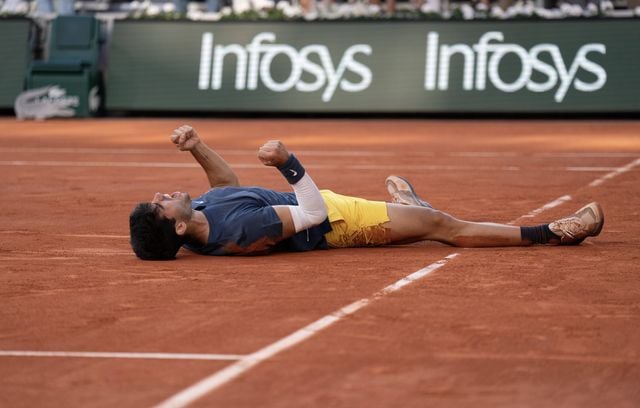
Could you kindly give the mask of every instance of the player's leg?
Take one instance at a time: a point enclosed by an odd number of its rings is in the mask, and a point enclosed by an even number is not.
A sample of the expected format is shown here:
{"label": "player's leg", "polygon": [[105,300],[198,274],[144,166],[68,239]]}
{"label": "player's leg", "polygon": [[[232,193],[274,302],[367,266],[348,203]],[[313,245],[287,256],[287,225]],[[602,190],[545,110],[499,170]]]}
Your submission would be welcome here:
{"label": "player's leg", "polygon": [[567,245],[578,244],[587,237],[597,235],[601,232],[604,222],[604,213],[598,203],[590,203],[570,216],[550,223],[531,227],[521,227],[502,224],[470,222],[457,219],[443,212],[429,208],[394,204],[387,204],[389,222],[384,225],[388,230],[390,242],[413,242],[423,240],[433,240],[456,246],[471,247],[522,246],[536,243],[543,244],[560,244]]}
{"label": "player's leg", "polygon": [[533,243],[522,239],[520,227],[501,224],[472,222],[457,219],[448,214],[441,211],[423,207],[394,204],[387,204],[387,210],[390,221],[384,225],[389,231],[391,243],[404,243],[428,240],[436,241],[455,246],[468,247],[521,246]]}

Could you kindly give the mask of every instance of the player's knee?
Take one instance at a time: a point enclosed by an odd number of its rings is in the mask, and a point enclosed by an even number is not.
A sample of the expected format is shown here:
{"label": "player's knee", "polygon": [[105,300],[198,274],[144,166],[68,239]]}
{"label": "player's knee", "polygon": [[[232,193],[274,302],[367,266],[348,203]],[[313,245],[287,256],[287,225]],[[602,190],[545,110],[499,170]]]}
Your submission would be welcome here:
{"label": "player's knee", "polygon": [[461,235],[462,227],[460,221],[448,214],[438,210],[430,210],[430,214],[427,218],[428,225],[426,227],[430,232],[431,238],[436,240],[454,244],[457,239]]}

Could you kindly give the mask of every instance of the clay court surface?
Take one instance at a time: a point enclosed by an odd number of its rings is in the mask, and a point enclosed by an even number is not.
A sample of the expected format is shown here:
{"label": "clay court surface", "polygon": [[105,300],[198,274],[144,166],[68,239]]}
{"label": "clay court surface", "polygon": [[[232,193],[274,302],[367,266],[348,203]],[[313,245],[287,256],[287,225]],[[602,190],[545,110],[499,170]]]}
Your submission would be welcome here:
{"label": "clay court surface", "polygon": [[[640,407],[640,121],[558,121],[141,119],[59,120],[25,123],[0,117],[1,214],[0,251],[0,407],[150,407],[155,406],[246,407]],[[135,258],[128,244],[128,214],[137,201],[149,201],[155,192],[189,191],[194,197],[207,189],[206,177],[187,153],[179,152],[167,140],[173,128],[187,122],[236,169],[242,183],[288,191],[288,185],[275,170],[260,165],[255,151],[267,139],[281,139],[299,156],[320,187],[371,199],[388,200],[383,178],[394,173],[410,178],[420,194],[435,206],[463,219],[533,225],[566,215],[590,201],[599,201],[606,211],[603,234],[574,247],[458,249],[431,242],[392,247],[275,254],[267,257],[203,257],[181,250],[178,261],[144,262]]]}

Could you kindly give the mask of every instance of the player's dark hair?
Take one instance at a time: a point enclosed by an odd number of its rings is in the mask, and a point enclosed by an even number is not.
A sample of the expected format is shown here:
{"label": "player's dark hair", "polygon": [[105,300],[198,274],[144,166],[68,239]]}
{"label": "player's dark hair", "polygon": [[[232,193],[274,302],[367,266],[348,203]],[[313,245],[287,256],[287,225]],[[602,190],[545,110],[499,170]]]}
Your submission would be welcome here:
{"label": "player's dark hair", "polygon": [[129,222],[130,226],[130,240],[133,251],[140,259],[147,260],[168,260],[175,259],[176,254],[180,248],[185,242],[185,238],[177,234],[175,230],[175,226],[176,220],[163,217],[158,212],[157,207],[150,203],[139,203],[130,214]]}

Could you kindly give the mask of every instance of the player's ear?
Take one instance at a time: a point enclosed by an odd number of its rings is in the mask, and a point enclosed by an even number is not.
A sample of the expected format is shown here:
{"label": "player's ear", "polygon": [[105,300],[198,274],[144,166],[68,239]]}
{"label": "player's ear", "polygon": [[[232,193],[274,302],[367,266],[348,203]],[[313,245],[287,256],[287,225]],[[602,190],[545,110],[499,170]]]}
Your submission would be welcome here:
{"label": "player's ear", "polygon": [[177,235],[182,236],[186,233],[187,229],[187,225],[186,222],[182,221],[178,222],[176,222],[175,226],[175,230],[177,234]]}

